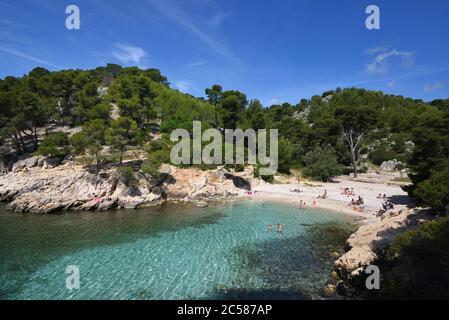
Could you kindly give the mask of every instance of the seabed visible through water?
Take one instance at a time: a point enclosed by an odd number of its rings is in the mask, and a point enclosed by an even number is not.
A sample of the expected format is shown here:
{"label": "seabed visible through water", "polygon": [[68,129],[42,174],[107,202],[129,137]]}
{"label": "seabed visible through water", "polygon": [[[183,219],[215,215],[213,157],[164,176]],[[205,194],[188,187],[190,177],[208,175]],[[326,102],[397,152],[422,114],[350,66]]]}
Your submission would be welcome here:
{"label": "seabed visible through water", "polygon": [[[333,263],[332,252],[342,252],[346,239],[357,228],[353,218],[341,214],[327,211],[299,209],[294,204],[264,203],[257,201],[241,201],[211,205],[207,208],[197,208],[192,206],[170,205],[133,211],[122,210],[99,213],[89,212],[63,213],[59,215],[11,214],[0,208],[0,299],[246,299],[318,299],[323,288],[330,279]],[[66,267],[75,265],[80,269],[80,289],[71,291],[66,288]],[[277,223],[283,224],[283,234],[277,233]],[[273,224],[273,232],[268,231],[268,224]]]}

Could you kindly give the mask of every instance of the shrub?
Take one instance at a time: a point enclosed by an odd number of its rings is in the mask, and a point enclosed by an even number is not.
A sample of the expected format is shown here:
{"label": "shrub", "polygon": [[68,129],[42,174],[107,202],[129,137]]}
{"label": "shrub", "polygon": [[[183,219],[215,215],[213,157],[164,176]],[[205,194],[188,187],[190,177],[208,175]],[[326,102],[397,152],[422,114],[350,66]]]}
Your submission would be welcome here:
{"label": "shrub", "polygon": [[138,180],[135,176],[132,167],[126,166],[125,167],[121,167],[117,169],[117,172],[119,180],[129,187],[134,187],[138,184]]}
{"label": "shrub", "polygon": [[385,161],[387,161],[400,158],[399,154],[391,149],[387,144],[383,143],[384,144],[379,145],[375,150],[370,153],[368,157],[370,161],[374,164],[379,166]]}
{"label": "shrub", "polygon": [[39,147],[38,152],[40,155],[52,157],[64,157],[70,151],[69,140],[67,134],[63,133],[53,133],[46,136]]}
{"label": "shrub", "polygon": [[304,174],[309,177],[319,180],[324,181],[328,181],[332,177],[343,174],[343,170],[342,166],[338,163],[337,158],[334,151],[328,148],[322,149],[320,147],[316,147],[314,150],[306,154],[304,161],[306,166],[304,170]]}
{"label": "shrub", "polygon": [[291,144],[286,140],[281,138],[279,141],[278,148],[278,168],[279,172],[285,173],[288,174],[290,173],[290,166],[292,161],[292,157],[293,149]]}
{"label": "shrub", "polygon": [[170,149],[170,147],[171,141],[165,138],[163,138],[156,140],[152,141],[146,149],[147,152],[150,153],[159,150],[163,150]]}
{"label": "shrub", "polygon": [[449,167],[444,170],[439,172],[434,173],[430,178],[418,184],[416,189],[414,190],[413,195],[418,198],[421,203],[430,207],[439,212],[445,212],[445,206],[449,205]]}
{"label": "shrub", "polygon": [[98,119],[108,121],[110,118],[110,113],[112,108],[110,104],[103,103],[99,103],[101,104],[98,104],[88,111],[88,119],[90,120],[94,120]]}
{"label": "shrub", "polygon": [[69,140],[75,154],[79,155],[83,154],[88,144],[88,140],[84,132],[80,132],[71,136]]}
{"label": "shrub", "polygon": [[391,299],[446,299],[449,295],[449,252],[447,248],[449,247],[449,218],[441,218],[434,221],[423,224],[418,229],[406,232],[398,237],[383,253],[380,261],[383,277],[381,289],[379,293],[382,298]]}
{"label": "shrub", "polygon": [[164,163],[170,163],[170,153],[168,149],[161,149],[149,153],[147,160],[145,160],[142,166],[142,172],[152,175],[153,175],[157,176],[159,172],[160,166]]}
{"label": "shrub", "polygon": [[254,177],[260,177],[265,181],[269,183],[273,183],[274,179],[274,177],[273,175],[265,176],[261,176],[260,173],[260,168],[261,168],[260,164],[257,164],[255,169],[254,172]]}

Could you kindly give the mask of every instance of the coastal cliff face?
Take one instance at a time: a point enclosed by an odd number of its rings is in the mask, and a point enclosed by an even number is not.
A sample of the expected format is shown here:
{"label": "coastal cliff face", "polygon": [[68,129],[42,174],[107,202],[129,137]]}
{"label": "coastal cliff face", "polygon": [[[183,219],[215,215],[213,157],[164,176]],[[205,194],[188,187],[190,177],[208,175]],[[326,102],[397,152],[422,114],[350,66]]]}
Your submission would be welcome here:
{"label": "coastal cliff face", "polygon": [[49,213],[65,210],[97,210],[102,211],[114,208],[123,208],[134,209],[140,207],[157,205],[165,201],[198,202],[205,200],[219,200],[243,194],[245,188],[251,188],[250,172],[245,172],[236,177],[224,169],[220,169],[209,171],[201,171],[197,169],[179,169],[172,166],[164,165],[161,169],[161,178],[155,179],[138,171],[134,173],[138,182],[130,188],[116,176],[116,168],[105,168],[98,174],[88,171],[83,167],[70,162],[54,167],[46,161],[37,157],[32,159],[28,159],[16,164],[12,172],[0,177],[0,201],[8,202],[7,208],[16,212]]}

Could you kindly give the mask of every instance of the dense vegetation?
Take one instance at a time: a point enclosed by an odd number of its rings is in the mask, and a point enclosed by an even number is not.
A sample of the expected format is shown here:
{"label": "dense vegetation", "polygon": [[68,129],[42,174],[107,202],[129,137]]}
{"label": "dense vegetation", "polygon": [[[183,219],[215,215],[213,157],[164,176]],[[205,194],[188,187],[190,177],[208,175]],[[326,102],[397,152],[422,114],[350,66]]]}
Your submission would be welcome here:
{"label": "dense vegetation", "polygon": [[[0,138],[2,142],[1,153],[6,160],[24,153],[37,152],[45,156],[62,157],[70,153],[99,169],[106,162],[122,163],[128,149],[145,150],[149,154],[143,168],[147,173],[156,174],[161,163],[169,161],[170,142],[167,136],[176,128],[192,129],[192,121],[202,121],[202,131],[209,128],[278,129],[280,138],[279,169],[280,173],[289,173],[291,167],[300,168],[304,175],[325,181],[344,172],[357,175],[368,162],[378,166],[385,160],[398,159],[410,167],[412,184],[407,190],[420,201],[441,212],[448,203],[449,113],[448,100],[436,100],[431,103],[356,88],[340,89],[302,100],[296,106],[287,103],[265,107],[257,100],[249,101],[244,93],[235,90],[225,91],[219,84],[205,90],[206,98],[197,98],[170,88],[168,80],[156,69],[142,70],[136,67],[124,68],[118,65],[110,64],[93,70],[70,70],[51,72],[39,67],[21,78],[7,77],[0,81]],[[70,134],[50,132],[52,127],[83,128]],[[152,139],[151,134],[161,134],[161,140]],[[237,170],[242,170],[242,166],[233,166]]]}

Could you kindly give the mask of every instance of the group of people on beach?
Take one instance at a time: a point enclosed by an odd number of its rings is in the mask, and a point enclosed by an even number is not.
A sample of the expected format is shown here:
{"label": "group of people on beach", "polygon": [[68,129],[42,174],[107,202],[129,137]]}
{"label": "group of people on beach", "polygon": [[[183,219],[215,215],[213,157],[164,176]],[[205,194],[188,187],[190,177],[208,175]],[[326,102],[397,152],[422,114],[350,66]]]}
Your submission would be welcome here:
{"label": "group of people on beach", "polygon": [[354,196],[355,196],[355,193],[354,188],[344,187],[345,188],[341,188],[341,194],[347,196],[347,197]]}
{"label": "group of people on beach", "polygon": [[253,196],[257,195],[257,191],[248,191],[244,193],[248,196]]}
{"label": "group of people on beach", "polygon": [[[379,217],[384,218],[385,212],[386,214],[389,210],[393,210],[395,205],[387,200],[386,200],[382,202],[382,208],[377,211],[376,216],[377,217]],[[387,197],[383,198],[381,199],[387,199],[385,198]]]}
{"label": "group of people on beach", "polygon": [[[351,200],[349,204],[348,205],[352,207],[353,210],[362,213],[365,211],[364,203],[365,203],[363,198],[359,195],[357,199],[353,198]],[[355,191],[353,187],[349,188],[350,187],[344,187],[342,188],[341,189],[341,195],[348,196],[346,197],[354,196],[356,195]]]}
{"label": "group of people on beach", "polygon": [[[364,206],[365,202],[362,196],[359,195],[357,199],[353,198],[351,200],[349,204],[348,205],[352,207],[353,210],[358,212],[361,213],[365,212],[365,208]],[[352,187],[342,187],[341,189],[340,187],[341,193],[341,195],[348,197],[355,197],[356,195],[355,189]]]}
{"label": "group of people on beach", "polygon": [[359,206],[364,205],[364,200],[360,195],[356,201],[354,198],[352,198],[351,203],[351,205],[355,206]]}

